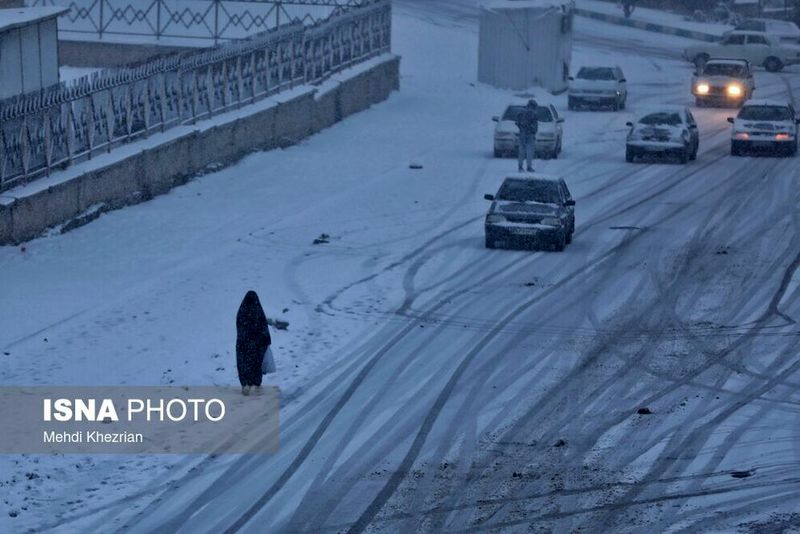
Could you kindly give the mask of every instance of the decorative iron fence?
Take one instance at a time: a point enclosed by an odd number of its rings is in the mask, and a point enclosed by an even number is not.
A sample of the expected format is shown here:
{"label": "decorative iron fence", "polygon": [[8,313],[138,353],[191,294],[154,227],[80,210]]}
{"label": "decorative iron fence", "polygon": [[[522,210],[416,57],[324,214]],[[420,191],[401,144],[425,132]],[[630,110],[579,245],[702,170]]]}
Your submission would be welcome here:
{"label": "decorative iron fence", "polygon": [[251,0],[239,1],[217,0],[25,0],[28,6],[54,5],[68,7],[70,11],[59,19],[59,33],[87,39],[102,39],[109,36],[126,36],[140,39],[149,37],[157,41],[168,38],[186,43],[205,43],[244,38],[254,33],[265,31],[293,22],[313,24],[325,19],[338,9],[354,7],[369,3],[369,0]]}
{"label": "decorative iron fence", "polygon": [[295,23],[215,48],[152,61],[134,68],[105,71],[81,78],[68,85],[60,84],[40,92],[0,102],[0,191],[25,183],[56,168],[62,168],[133,140],[183,124],[191,124],[224,111],[251,103],[296,85],[318,83],[336,72],[390,50],[391,36],[391,0],[370,0],[357,7],[339,9],[325,20],[310,26]]}

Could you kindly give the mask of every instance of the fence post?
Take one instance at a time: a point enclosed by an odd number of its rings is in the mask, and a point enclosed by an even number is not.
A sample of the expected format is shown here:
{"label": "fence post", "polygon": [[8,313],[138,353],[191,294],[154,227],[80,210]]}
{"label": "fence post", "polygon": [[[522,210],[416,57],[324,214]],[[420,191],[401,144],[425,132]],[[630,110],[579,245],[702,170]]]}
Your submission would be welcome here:
{"label": "fence post", "polygon": [[42,116],[42,123],[44,131],[44,143],[46,175],[49,176],[52,162],[52,143],[51,120],[49,110],[45,110]]}
{"label": "fence post", "polygon": [[72,165],[75,149],[75,134],[73,101],[67,102],[66,113],[66,135],[68,164]]}
{"label": "fence post", "polygon": [[219,22],[219,4],[220,0],[214,0],[214,44],[217,45],[219,36],[218,34]]}
{"label": "fence post", "polygon": [[[160,75],[161,79],[161,83],[159,83],[160,109],[160,117],[161,123],[160,127],[161,133],[165,131],[166,116],[167,80],[167,75],[165,69],[163,69],[163,58],[162,60],[162,67]],[[178,108],[178,117],[180,117],[180,111]]]}
{"label": "fence post", "polygon": [[95,130],[94,121],[95,120],[94,111],[95,106],[94,103],[93,93],[89,93],[87,97],[86,123],[87,129],[86,133],[88,152],[88,159],[92,160],[92,154],[94,147],[94,134]]}
{"label": "fence post", "polygon": [[99,30],[99,39],[102,40],[102,37],[104,29],[104,8],[105,0],[100,0],[100,4],[99,6],[100,12],[99,21],[100,19]]}
{"label": "fence post", "polygon": [[161,31],[161,10],[162,0],[156,0],[157,7],[156,18],[157,25],[156,26],[156,39],[160,41]]}

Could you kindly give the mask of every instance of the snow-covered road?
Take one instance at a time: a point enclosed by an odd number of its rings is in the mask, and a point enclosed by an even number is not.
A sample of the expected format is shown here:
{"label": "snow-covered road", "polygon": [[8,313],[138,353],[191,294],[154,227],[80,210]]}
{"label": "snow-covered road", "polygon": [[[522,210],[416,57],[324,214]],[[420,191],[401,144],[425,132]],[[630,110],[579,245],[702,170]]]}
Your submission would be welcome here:
{"label": "snow-covered road", "polygon": [[[564,158],[537,162],[537,170],[564,176],[577,200],[576,240],[562,253],[483,249],[483,193],[493,192],[515,161],[491,159],[491,118],[514,96],[475,84],[476,20],[467,1],[397,0],[393,42],[403,61],[402,89],[387,102],[290,149],[254,155],[232,168],[208,175],[153,201],[106,215],[76,231],[0,251],[1,381],[5,384],[220,384],[235,383],[233,315],[246,288],[258,289],[270,315],[289,319],[290,331],[275,333],[280,385],[284,392],[280,451],[273,456],[194,458],[5,458],[1,463],[15,517],[0,517],[0,530],[32,527],[65,531],[248,532],[466,530],[681,532],[799,524],[800,452],[800,283],[795,271],[800,263],[800,173],[795,159],[729,157],[727,109],[698,109],[702,147],[697,161],[687,166],[664,162],[624,163],[624,126],[637,110],[656,103],[690,104],[690,66],[675,57],[682,41],[583,21],[574,63],[618,62],[629,78],[629,112],[566,112]],[[796,68],[781,74],[757,73],[758,95],[788,99],[800,86]],[[328,245],[310,244],[323,231],[333,237]],[[536,96],[565,108],[565,97]]]}

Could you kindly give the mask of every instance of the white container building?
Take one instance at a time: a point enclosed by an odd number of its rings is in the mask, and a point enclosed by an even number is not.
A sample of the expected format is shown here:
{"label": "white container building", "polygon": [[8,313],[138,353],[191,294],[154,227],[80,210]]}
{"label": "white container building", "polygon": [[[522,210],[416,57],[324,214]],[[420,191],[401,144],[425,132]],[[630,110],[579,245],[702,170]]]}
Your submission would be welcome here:
{"label": "white container building", "polygon": [[556,93],[566,90],[570,68],[573,34],[574,2],[554,0],[493,0],[482,3],[480,13],[479,54],[478,63],[478,81],[505,89],[522,90],[535,86],[539,86],[551,92]]}
{"label": "white container building", "polygon": [[67,12],[69,8],[51,7],[0,9],[0,99],[40,90],[51,85],[59,83],[59,75],[57,17],[61,14]]}

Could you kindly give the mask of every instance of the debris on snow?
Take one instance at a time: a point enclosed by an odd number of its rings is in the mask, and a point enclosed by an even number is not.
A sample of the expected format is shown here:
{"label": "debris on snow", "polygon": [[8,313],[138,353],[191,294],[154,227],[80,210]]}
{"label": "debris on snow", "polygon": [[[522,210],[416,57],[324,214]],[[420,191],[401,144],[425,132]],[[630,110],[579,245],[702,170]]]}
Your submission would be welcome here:
{"label": "debris on snow", "polygon": [[567,444],[565,440],[563,439],[558,439],[554,444],[553,446],[557,448],[563,447]]}
{"label": "debris on snow", "polygon": [[409,164],[409,168],[414,170],[418,170],[423,169],[423,165],[421,163],[413,162]]}
{"label": "debris on snow", "polygon": [[313,244],[325,244],[329,243],[330,237],[331,236],[325,233],[321,233],[319,237],[315,238],[312,243]]}
{"label": "debris on snow", "polygon": [[736,478],[745,478],[749,477],[753,475],[753,472],[750,470],[745,470],[741,471],[732,471],[731,473],[731,477]]}
{"label": "debris on snow", "polygon": [[643,408],[639,408],[637,412],[640,415],[649,415],[653,413],[648,407],[641,407]]}
{"label": "debris on snow", "polygon": [[284,320],[268,318],[267,320],[267,324],[279,330],[287,330],[290,322]]}

